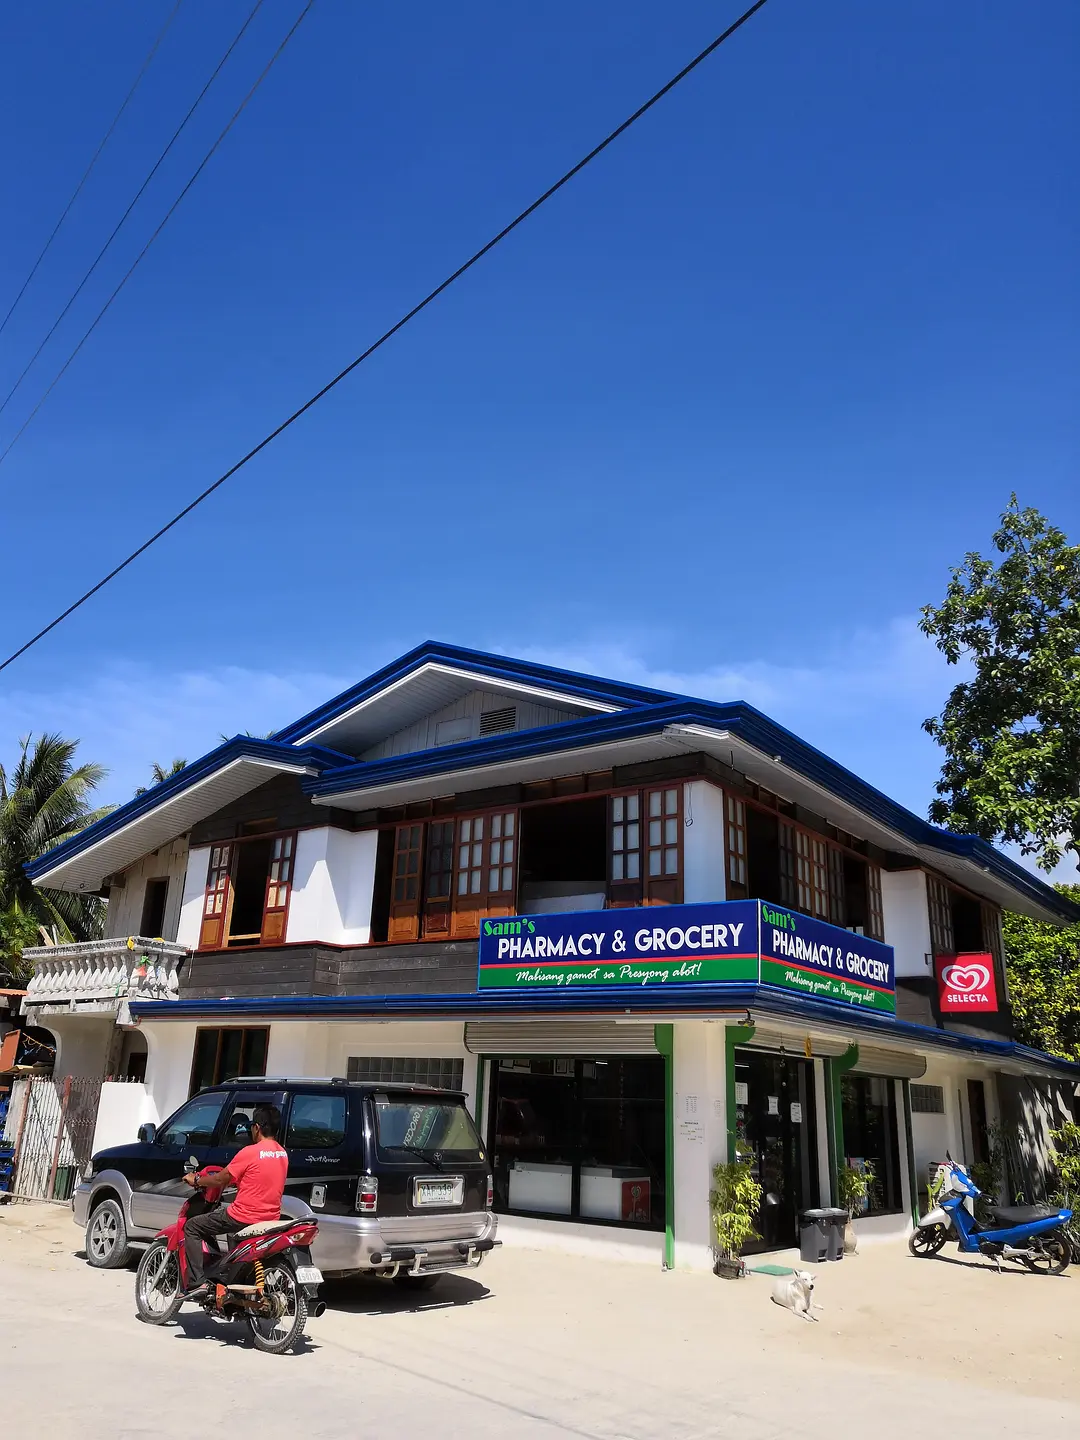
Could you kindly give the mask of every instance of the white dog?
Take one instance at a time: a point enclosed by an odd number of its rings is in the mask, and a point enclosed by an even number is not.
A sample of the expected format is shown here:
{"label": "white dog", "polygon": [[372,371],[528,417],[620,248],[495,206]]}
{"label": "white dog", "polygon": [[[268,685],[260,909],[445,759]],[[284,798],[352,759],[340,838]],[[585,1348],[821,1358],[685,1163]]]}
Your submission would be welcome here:
{"label": "white dog", "polygon": [[813,1276],[808,1272],[796,1272],[776,1279],[771,1297],[773,1302],[786,1308],[808,1321],[813,1321],[817,1318],[811,1313],[814,1307],[812,1300],[814,1285]]}

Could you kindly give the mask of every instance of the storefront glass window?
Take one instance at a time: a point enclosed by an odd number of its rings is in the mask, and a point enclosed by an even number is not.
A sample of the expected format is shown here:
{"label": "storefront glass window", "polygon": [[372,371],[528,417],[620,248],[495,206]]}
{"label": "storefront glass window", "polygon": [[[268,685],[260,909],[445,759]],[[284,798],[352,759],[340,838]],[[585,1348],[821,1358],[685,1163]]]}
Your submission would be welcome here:
{"label": "storefront glass window", "polygon": [[504,1057],[491,1061],[496,1209],[595,1220],[659,1229],[664,1228],[664,1066],[661,1057],[546,1058]]}
{"label": "storefront glass window", "polygon": [[844,1075],[841,1079],[842,1118],[845,1164],[860,1170],[871,1167],[873,1178],[863,1213],[868,1215],[898,1213],[903,1210],[895,1090],[895,1080],[886,1077]]}

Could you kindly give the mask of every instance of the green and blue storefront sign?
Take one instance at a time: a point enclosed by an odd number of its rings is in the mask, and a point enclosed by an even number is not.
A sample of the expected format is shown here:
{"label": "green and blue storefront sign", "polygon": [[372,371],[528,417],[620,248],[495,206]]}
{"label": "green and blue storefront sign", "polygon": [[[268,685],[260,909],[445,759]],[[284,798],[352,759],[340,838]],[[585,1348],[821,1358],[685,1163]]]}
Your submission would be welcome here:
{"label": "green and blue storefront sign", "polygon": [[485,919],[480,928],[478,989],[534,991],[717,985],[750,983],[885,1014],[895,1014],[895,967],[892,947],[765,901],[733,901],[720,903],[664,906]]}

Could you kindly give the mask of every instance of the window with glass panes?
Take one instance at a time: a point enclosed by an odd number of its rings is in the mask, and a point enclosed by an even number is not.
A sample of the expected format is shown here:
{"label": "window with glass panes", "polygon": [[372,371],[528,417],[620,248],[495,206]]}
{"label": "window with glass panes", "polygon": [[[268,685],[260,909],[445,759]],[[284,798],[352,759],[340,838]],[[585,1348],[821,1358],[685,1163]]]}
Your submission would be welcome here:
{"label": "window with glass panes", "polygon": [[200,939],[200,948],[218,948],[222,941],[227,917],[230,869],[233,847],[230,843],[211,847]]}
{"label": "window with glass panes", "polygon": [[457,894],[463,897],[468,895],[479,896],[483,888],[485,861],[484,845],[486,817],[482,815],[459,821],[457,868]]}
{"label": "window with glass panes", "polygon": [[455,821],[430,821],[427,830],[423,909],[423,933],[425,937],[437,937],[449,934],[454,872],[454,843]]}
{"label": "window with glass panes", "polygon": [[872,864],[867,864],[866,870],[867,876],[868,917],[867,932],[871,938],[884,941],[885,937],[883,918],[883,907],[880,869]]}
{"label": "window with glass panes", "polygon": [[927,874],[927,894],[932,952],[936,955],[941,954],[953,954],[954,944],[951,905],[948,887],[935,876]]}
{"label": "window with glass panes", "polygon": [[680,827],[679,823],[680,795],[679,786],[646,791],[648,808],[647,857],[646,875],[651,879],[677,876],[679,872]]}
{"label": "window with glass panes", "polygon": [[641,853],[640,796],[636,793],[614,796],[611,802],[611,878],[614,882],[639,881],[641,874]]}
{"label": "window with glass panes", "polygon": [[726,821],[727,874],[727,899],[747,898],[748,890],[746,825],[745,802],[728,793],[725,797]]}
{"label": "window with glass panes", "polygon": [[512,894],[514,890],[516,835],[515,837],[516,812],[510,811],[493,814],[490,818],[491,826],[491,836],[488,847],[488,877],[487,890],[489,894]]}
{"label": "window with glass panes", "polygon": [[400,825],[396,831],[388,931],[388,939],[395,941],[407,941],[418,939],[421,864],[424,826],[420,823]]}
{"label": "window with glass panes", "polygon": [[477,934],[481,915],[504,915],[513,913],[516,893],[517,833],[517,813],[512,810],[493,812],[458,820],[455,846],[456,874],[450,931],[456,938]]}

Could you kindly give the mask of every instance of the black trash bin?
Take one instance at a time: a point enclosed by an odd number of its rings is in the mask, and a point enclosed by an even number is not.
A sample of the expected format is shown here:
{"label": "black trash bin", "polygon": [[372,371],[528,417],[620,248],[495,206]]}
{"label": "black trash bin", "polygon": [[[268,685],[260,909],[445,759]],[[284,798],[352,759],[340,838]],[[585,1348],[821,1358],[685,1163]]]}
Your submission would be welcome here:
{"label": "black trash bin", "polygon": [[829,1247],[829,1231],[827,1221],[827,1212],[822,1209],[810,1209],[799,1212],[800,1257],[802,1261],[812,1263],[824,1262],[828,1257]]}
{"label": "black trash bin", "polygon": [[842,1260],[844,1256],[844,1238],[849,1216],[845,1209],[830,1207],[823,1212],[826,1218],[828,1261]]}

